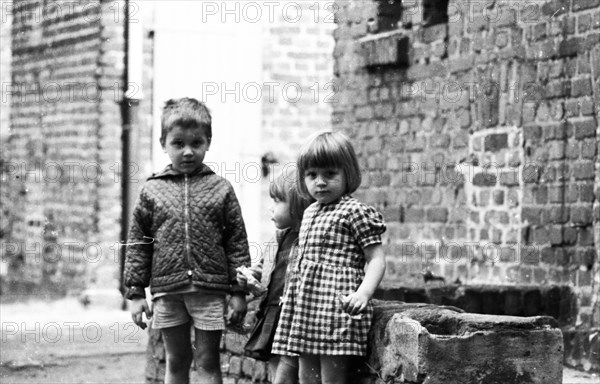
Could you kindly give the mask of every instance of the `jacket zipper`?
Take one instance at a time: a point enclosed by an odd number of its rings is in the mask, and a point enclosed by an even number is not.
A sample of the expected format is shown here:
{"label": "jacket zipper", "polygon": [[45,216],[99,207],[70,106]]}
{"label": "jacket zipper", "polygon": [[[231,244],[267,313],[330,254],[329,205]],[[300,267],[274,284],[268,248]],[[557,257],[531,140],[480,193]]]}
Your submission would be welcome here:
{"label": "jacket zipper", "polygon": [[190,255],[189,232],[189,221],[188,198],[188,191],[189,187],[188,180],[188,175],[184,173],[184,220],[185,236],[186,258],[188,264],[188,268],[190,268],[187,273],[188,276],[191,280],[193,273],[191,267],[192,263],[190,261]]}

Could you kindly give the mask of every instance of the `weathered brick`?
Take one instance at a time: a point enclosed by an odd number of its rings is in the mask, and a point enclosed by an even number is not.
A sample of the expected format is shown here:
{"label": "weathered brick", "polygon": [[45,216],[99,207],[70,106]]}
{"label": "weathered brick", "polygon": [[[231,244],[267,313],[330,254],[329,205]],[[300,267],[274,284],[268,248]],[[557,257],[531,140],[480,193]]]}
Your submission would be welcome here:
{"label": "weathered brick", "polygon": [[579,201],[584,202],[593,202],[594,200],[594,186],[590,183],[588,184],[580,184],[579,187]]}
{"label": "weathered brick", "polygon": [[473,184],[476,186],[492,186],[496,185],[497,179],[496,175],[485,173],[478,173],[474,175],[473,180]]}
{"label": "weathered brick", "polygon": [[448,217],[448,212],[447,208],[428,208],[427,211],[427,220],[430,222],[446,222]]}
{"label": "weathered brick", "polygon": [[588,13],[586,13],[578,16],[577,24],[578,32],[580,33],[584,33],[591,29],[592,25],[592,14]]}
{"label": "weathered brick", "polygon": [[374,111],[372,107],[370,106],[363,106],[357,108],[355,113],[357,120],[370,120],[372,119],[374,115]]}
{"label": "weathered brick", "polygon": [[589,227],[581,228],[578,234],[578,245],[583,246],[593,246],[594,244],[594,237],[593,228],[590,227],[592,226],[587,226]]}
{"label": "weathered brick", "polygon": [[528,124],[523,127],[524,139],[526,142],[530,142],[533,144],[538,143],[541,141],[542,135],[542,130],[540,126],[535,124]]}
{"label": "weathered brick", "polygon": [[581,77],[583,78],[574,79],[572,80],[571,91],[571,96],[574,97],[588,96],[592,94],[592,85],[590,77]]}
{"label": "weathered brick", "polygon": [[547,35],[548,24],[546,22],[542,22],[535,25],[531,28],[531,39],[535,40],[536,41],[545,38]]}
{"label": "weathered brick", "polygon": [[534,230],[534,237],[533,235],[534,243],[535,245],[540,246],[544,245],[550,242],[550,235],[548,230],[545,226],[543,227],[539,227]]}
{"label": "weathered brick", "polygon": [[535,225],[537,224],[541,224],[541,211],[539,208],[529,207],[523,207],[521,217],[522,215],[522,220],[527,223]]}
{"label": "weathered brick", "polygon": [[542,223],[566,223],[569,218],[570,207],[552,207],[549,211],[545,212],[545,213],[542,217]]}
{"label": "weathered brick", "polygon": [[231,375],[240,376],[242,372],[242,358],[238,356],[232,356],[229,360],[229,369],[228,373]]}
{"label": "weathered brick", "polygon": [[598,11],[594,13],[594,15],[592,24],[592,28],[596,29],[600,28],[600,11]]}
{"label": "weathered brick", "polygon": [[577,240],[578,234],[578,229],[573,227],[565,227],[563,231],[563,240],[565,244],[570,245],[575,244]]}
{"label": "weathered brick", "polygon": [[250,358],[243,358],[242,365],[242,371],[245,376],[249,376],[251,377],[254,371],[255,364],[255,360]]}
{"label": "weathered brick", "polygon": [[522,179],[524,183],[537,183],[540,179],[543,172],[543,168],[539,164],[532,162],[528,162],[523,168],[522,173]]}
{"label": "weathered brick", "polygon": [[552,160],[559,160],[564,158],[565,156],[565,143],[561,141],[553,141],[548,144],[550,144],[549,153],[549,158]]}
{"label": "weathered brick", "polygon": [[548,188],[545,186],[539,186],[533,190],[534,199],[536,204],[543,205],[547,203],[548,199]]}
{"label": "weathered brick", "polygon": [[408,223],[413,222],[423,222],[424,220],[425,214],[423,209],[415,208],[408,208],[405,210],[404,221]]}
{"label": "weathered brick", "polygon": [[402,213],[401,207],[387,207],[383,212],[384,218],[386,222],[395,222],[400,221]]}
{"label": "weathered brick", "polygon": [[550,39],[546,39],[532,44],[528,47],[527,56],[529,59],[546,60],[556,56],[558,53],[560,48],[561,55],[567,55],[562,52],[568,52],[571,54],[575,54],[568,51],[566,47],[563,48],[562,42],[558,48],[554,41]]}
{"label": "weathered brick", "polygon": [[575,12],[596,7],[600,6],[600,0],[578,0],[573,2],[572,8],[574,12]]}
{"label": "weathered brick", "polygon": [[574,134],[576,139],[581,139],[589,137],[594,137],[596,134],[596,124],[595,119],[591,118],[587,118],[583,120],[574,121],[570,121],[569,124],[572,128],[574,130]]}
{"label": "weathered brick", "polygon": [[508,147],[508,135],[504,133],[505,134],[491,134],[485,137],[484,144],[484,151],[490,151],[494,152]]}
{"label": "weathered brick", "polygon": [[541,250],[541,257],[540,259],[541,263],[547,264],[550,265],[554,265],[556,262],[556,257],[554,249],[550,247],[543,247]]}
{"label": "weathered brick", "polygon": [[501,174],[500,180],[500,184],[506,186],[514,186],[519,184],[519,172],[510,170],[508,171],[503,171]]}
{"label": "weathered brick", "polygon": [[573,168],[573,175],[577,180],[594,179],[594,163],[591,161],[585,161],[580,163],[576,163]]}
{"label": "weathered brick", "polygon": [[581,206],[571,207],[571,216],[570,220],[573,224],[578,225],[586,225],[591,224],[593,219],[592,214],[592,209],[591,205],[587,206]]}
{"label": "weathered brick", "polygon": [[596,251],[592,248],[588,248],[590,249],[581,249],[576,251],[576,256],[575,261],[578,265],[592,269],[594,262],[596,258]]}
{"label": "weathered brick", "polygon": [[259,361],[256,361],[254,365],[254,369],[253,371],[252,378],[254,382],[266,380],[268,371],[267,367],[267,363]]}
{"label": "weathered brick", "polygon": [[579,50],[580,50],[584,43],[584,38],[580,37],[571,37],[560,42],[558,49],[558,54],[562,57],[568,56],[572,56],[576,55]]}
{"label": "weathered brick", "polygon": [[595,139],[587,139],[589,140],[585,140],[582,142],[581,151],[581,157],[584,159],[593,159],[596,155],[597,151],[596,151],[598,143]]}
{"label": "weathered brick", "polygon": [[558,80],[550,82],[546,88],[545,92],[545,96],[549,98],[560,97],[566,97],[570,96],[571,92],[571,81],[567,80]]}
{"label": "weathered brick", "polygon": [[569,12],[570,8],[570,1],[566,0],[552,0],[544,3],[541,7],[541,15],[549,17],[555,17]]}

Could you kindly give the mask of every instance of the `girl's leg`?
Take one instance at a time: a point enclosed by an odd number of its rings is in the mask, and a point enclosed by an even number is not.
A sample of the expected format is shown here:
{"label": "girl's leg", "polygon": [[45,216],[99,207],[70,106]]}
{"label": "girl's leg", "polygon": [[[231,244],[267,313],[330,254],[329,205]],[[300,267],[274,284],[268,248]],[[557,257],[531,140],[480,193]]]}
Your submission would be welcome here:
{"label": "girl's leg", "polygon": [[212,384],[222,384],[222,379],[220,363],[220,357],[219,350],[222,331],[212,331],[202,330],[195,328],[195,352],[194,357],[197,371],[203,383]]}
{"label": "girl's leg", "polygon": [[321,384],[321,372],[320,355],[303,355],[299,357],[299,376],[300,384]]}
{"label": "girl's leg", "polygon": [[298,358],[289,356],[281,356],[278,363],[276,373],[273,380],[273,384],[298,384]]}
{"label": "girl's leg", "polygon": [[268,363],[270,381],[273,382],[275,381],[277,368],[279,364],[281,356],[277,355],[273,355],[269,358]]}
{"label": "girl's leg", "polygon": [[321,356],[321,366],[322,384],[345,384],[348,382],[349,356]]}
{"label": "girl's leg", "polygon": [[177,326],[161,329],[162,336],[163,336],[166,354],[166,361],[165,384],[185,384],[189,383],[189,373],[193,356],[190,339],[190,323]]}

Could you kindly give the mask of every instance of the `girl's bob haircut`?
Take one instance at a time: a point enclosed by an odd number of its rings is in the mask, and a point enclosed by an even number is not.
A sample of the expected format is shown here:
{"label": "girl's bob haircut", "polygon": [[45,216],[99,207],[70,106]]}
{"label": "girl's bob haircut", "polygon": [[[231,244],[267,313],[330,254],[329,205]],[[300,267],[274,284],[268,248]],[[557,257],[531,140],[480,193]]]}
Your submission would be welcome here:
{"label": "girl's bob haircut", "polygon": [[298,160],[298,182],[300,190],[304,195],[309,195],[304,180],[304,175],[307,169],[312,168],[337,168],[342,169],[346,182],[345,193],[350,194],[357,190],[361,183],[361,173],[356,154],[349,138],[340,132],[334,132],[328,131],[314,134],[302,148]]}
{"label": "girl's bob haircut", "polygon": [[288,203],[290,216],[294,223],[300,223],[302,219],[305,210],[314,200],[311,196],[306,197],[299,192],[297,181],[297,166],[284,168],[281,175],[276,178],[270,185],[269,192],[271,198]]}

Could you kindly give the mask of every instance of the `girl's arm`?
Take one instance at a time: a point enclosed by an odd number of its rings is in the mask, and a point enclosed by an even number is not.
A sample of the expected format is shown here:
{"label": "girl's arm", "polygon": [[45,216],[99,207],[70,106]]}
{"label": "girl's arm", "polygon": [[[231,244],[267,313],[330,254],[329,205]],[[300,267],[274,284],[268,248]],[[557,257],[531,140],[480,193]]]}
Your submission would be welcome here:
{"label": "girl's arm", "polygon": [[365,248],[364,251],[366,262],[366,268],[364,280],[356,291],[342,299],[342,307],[349,315],[356,315],[366,309],[368,303],[384,276],[386,265],[385,255],[381,244],[374,244]]}

